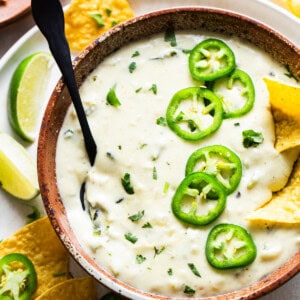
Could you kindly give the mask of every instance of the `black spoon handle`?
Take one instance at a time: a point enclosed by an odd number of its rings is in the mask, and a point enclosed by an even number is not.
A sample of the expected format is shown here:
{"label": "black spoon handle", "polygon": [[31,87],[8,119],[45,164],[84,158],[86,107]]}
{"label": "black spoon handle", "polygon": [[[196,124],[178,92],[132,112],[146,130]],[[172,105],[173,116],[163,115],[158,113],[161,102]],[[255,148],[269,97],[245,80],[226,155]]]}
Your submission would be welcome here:
{"label": "black spoon handle", "polygon": [[63,76],[66,85],[68,89],[79,120],[83,135],[86,149],[91,165],[95,164],[94,163],[97,151],[97,147],[88,124],[78,89],[73,69],[69,47],[64,32],[64,15],[62,7],[59,0],[48,0],[44,1],[38,0],[31,0],[32,15],[37,25],[47,41],[51,52]]}

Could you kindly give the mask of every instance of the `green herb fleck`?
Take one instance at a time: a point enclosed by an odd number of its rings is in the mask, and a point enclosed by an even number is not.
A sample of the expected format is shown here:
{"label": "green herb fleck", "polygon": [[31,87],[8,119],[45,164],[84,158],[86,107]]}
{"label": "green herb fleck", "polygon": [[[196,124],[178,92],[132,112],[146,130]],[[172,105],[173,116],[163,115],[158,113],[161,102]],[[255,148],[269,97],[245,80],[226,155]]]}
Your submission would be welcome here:
{"label": "green herb fleck", "polygon": [[298,83],[299,79],[295,76],[297,75],[294,75],[290,68],[290,65],[286,64],[285,67],[285,68],[287,71],[288,72],[283,74],[289,78],[292,78],[296,80]]}
{"label": "green herb fleck", "polygon": [[135,51],[132,55],[131,58],[132,56],[132,58],[140,55],[140,52],[139,51]]}
{"label": "green herb fleck", "polygon": [[114,157],[111,152],[107,152],[106,155],[109,159],[114,160]]}
{"label": "green herb fleck", "polygon": [[190,287],[187,285],[185,285],[183,293],[184,292],[186,294],[191,295],[195,294],[195,290]]}
{"label": "green herb fleck", "polygon": [[135,93],[139,93],[142,89],[142,87],[141,87],[137,89],[136,88]]}
{"label": "green herb fleck", "polygon": [[128,68],[130,73],[134,73],[133,72],[136,68],[136,62],[131,62]]}
{"label": "green herb fleck", "polygon": [[240,124],[239,122],[235,122],[237,123],[233,123],[235,124],[233,125],[237,127],[241,125]]}
{"label": "green herb fleck", "polygon": [[132,222],[135,222],[141,219],[144,215],[144,210],[142,211],[140,211],[136,214],[132,215],[128,217]]}
{"label": "green herb fleck", "polygon": [[134,194],[134,189],[132,185],[131,184],[130,179],[130,175],[129,173],[125,173],[124,177],[121,180],[121,182],[126,192],[131,195],[132,194]]}
{"label": "green herb fleck", "polygon": [[67,138],[65,139],[70,138],[74,135],[74,131],[71,129],[67,129],[63,134],[64,138]]}
{"label": "green herb fleck", "polygon": [[143,263],[146,259],[146,257],[142,256],[144,255],[139,254],[137,255],[136,256],[136,260],[138,264],[139,264]]}
{"label": "green herb fleck", "polygon": [[201,276],[195,265],[192,263],[188,263],[188,266],[193,273],[195,275],[199,277],[201,277]]}
{"label": "green herb fleck", "polygon": [[174,275],[173,274],[173,272],[172,268],[170,268],[167,270],[167,274],[170,276]]}
{"label": "green herb fleck", "polygon": [[110,8],[106,8],[105,11],[107,15],[107,16],[111,16],[112,10]]}
{"label": "green herb fleck", "polygon": [[40,211],[39,211],[37,207],[33,206],[29,206],[32,208],[32,213],[28,214],[27,217],[29,220],[28,219],[27,224],[31,223],[35,221],[41,217]]}
{"label": "green herb fleck", "polygon": [[169,189],[169,185],[170,186],[169,182],[165,182],[163,192],[164,194],[168,194],[167,193]]}
{"label": "green herb fleck", "polygon": [[141,149],[145,148],[148,144],[146,143],[144,143],[140,145],[140,149]]}
{"label": "green herb fleck", "polygon": [[113,20],[115,21],[112,21],[111,25],[114,26],[118,25],[119,23],[119,21],[117,20]]}
{"label": "green herb fleck", "polygon": [[131,233],[126,233],[124,236],[127,240],[134,244],[138,241],[138,238]]}
{"label": "green herb fleck", "polygon": [[157,175],[157,170],[155,166],[153,168],[152,174],[152,178],[155,180],[157,180],[158,176]]}
{"label": "green herb fleck", "polygon": [[106,101],[108,101],[105,103],[112,105],[112,106],[117,107],[121,105],[121,103],[118,98],[115,91],[116,87],[116,84],[114,84],[112,88],[111,87],[106,97]]}
{"label": "green herb fleck", "polygon": [[163,126],[167,126],[167,122],[165,117],[160,117],[156,119],[156,124],[159,125]]}
{"label": "green herb fleck", "polygon": [[105,25],[104,21],[103,20],[103,16],[99,13],[95,12],[93,13],[88,13],[89,16],[93,18],[96,22],[99,28],[100,27],[104,27]]}
{"label": "green herb fleck", "polygon": [[157,255],[161,254],[166,248],[167,247],[163,246],[160,248],[154,247],[154,253],[155,251],[154,257]]}
{"label": "green herb fleck", "polygon": [[66,272],[62,272],[64,271],[60,272],[55,272],[51,275],[54,277],[59,277],[64,276],[68,273]]}
{"label": "green herb fleck", "polygon": [[191,50],[192,49],[182,49],[182,52],[185,54],[190,54]]}
{"label": "green herb fleck", "polygon": [[251,130],[246,130],[242,132],[243,138],[243,144],[245,148],[254,147],[256,147],[264,141],[264,139],[262,133],[258,132],[253,131],[255,130],[249,129]]}
{"label": "green herb fleck", "polygon": [[122,146],[120,145],[118,145],[118,149],[121,150],[122,150]]}
{"label": "green herb fleck", "polygon": [[157,93],[157,85],[156,84],[151,84],[153,85],[149,88],[149,92],[150,91],[154,92],[152,93],[156,95]]}
{"label": "green herb fleck", "polygon": [[121,203],[124,199],[124,197],[121,198],[116,201],[117,204]]}
{"label": "green herb fleck", "polygon": [[173,47],[177,46],[177,43],[175,33],[173,28],[169,28],[165,33],[164,40],[166,42],[170,42],[170,45]]}
{"label": "green herb fleck", "polygon": [[153,228],[151,224],[148,222],[146,223],[141,227],[144,228]]}

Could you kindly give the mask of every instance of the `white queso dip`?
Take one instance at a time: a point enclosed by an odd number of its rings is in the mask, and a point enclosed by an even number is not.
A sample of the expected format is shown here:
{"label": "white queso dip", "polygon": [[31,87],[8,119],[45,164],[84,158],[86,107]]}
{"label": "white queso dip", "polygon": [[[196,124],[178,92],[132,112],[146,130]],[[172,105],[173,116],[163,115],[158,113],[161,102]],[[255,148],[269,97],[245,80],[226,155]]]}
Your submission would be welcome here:
{"label": "white queso dip", "polygon": [[[262,78],[267,76],[287,82],[292,81],[284,75],[285,70],[260,50],[235,38],[199,32],[175,32],[176,44],[172,43],[161,34],[125,46],[109,56],[87,77],[80,88],[80,92],[92,132],[97,144],[98,151],[94,167],[90,167],[86,153],[80,128],[74,109],[70,107],[61,130],[57,147],[57,180],[61,197],[66,209],[71,226],[83,248],[104,268],[119,279],[142,290],[169,296],[186,297],[210,296],[242,288],[259,280],[280,266],[300,248],[300,228],[275,225],[254,225],[245,219],[247,215],[272,196],[272,192],[281,189],[286,183],[298,153],[287,152],[280,155],[274,148],[274,126],[269,104],[268,92]],[[186,140],[171,130],[166,121],[166,112],[173,95],[183,89],[203,86],[205,82],[192,78],[189,69],[189,51],[202,41],[212,38],[221,40],[227,44],[235,55],[236,67],[246,72],[252,80],[255,91],[255,102],[250,111],[238,117],[226,118],[215,132],[198,141]],[[174,215],[171,204],[178,187],[186,176],[185,171],[187,160],[193,152],[200,148],[214,145],[226,146],[239,157],[242,165],[240,182],[234,191],[226,195],[226,203],[223,211],[208,224],[198,226],[184,222]],[[256,248],[256,256],[253,262],[245,266],[219,270],[207,261],[205,250],[209,232],[218,224],[234,224],[242,227],[251,235]],[[253,130],[262,137],[257,145],[246,147],[243,143],[243,131]],[[79,195],[82,182],[86,182],[85,201],[83,206]],[[236,97],[240,97],[242,86],[232,92]],[[210,208],[204,203],[204,215]],[[113,95],[110,102],[107,98],[109,91]],[[205,203],[205,197],[198,201]]]}

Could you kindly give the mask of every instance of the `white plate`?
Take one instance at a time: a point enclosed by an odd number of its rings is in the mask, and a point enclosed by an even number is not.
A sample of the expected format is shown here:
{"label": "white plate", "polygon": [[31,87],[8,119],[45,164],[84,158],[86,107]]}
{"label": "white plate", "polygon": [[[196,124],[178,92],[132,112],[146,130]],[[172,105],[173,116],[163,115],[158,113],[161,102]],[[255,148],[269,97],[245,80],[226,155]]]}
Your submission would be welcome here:
{"label": "white plate", "polygon": [[[300,20],[295,17],[291,14],[266,0],[245,0],[241,1],[233,0],[129,0],[130,4],[137,15],[163,8],[179,6],[196,5],[215,7],[231,10],[249,16],[267,24],[284,35],[295,44],[300,46],[300,29]],[[49,51],[47,44],[42,36],[35,26],[13,45],[10,49],[0,60],[0,104],[2,108],[0,112],[0,130],[8,133],[18,139],[12,131],[7,120],[6,109],[6,102],[10,79],[18,63],[26,56],[36,51]],[[29,205],[35,205],[44,214],[43,204],[40,197],[30,202],[23,202],[12,198],[0,189],[0,240],[5,238],[10,235],[27,223],[27,215],[32,211]],[[300,290],[300,274],[276,291],[267,296],[261,298],[265,300],[277,300],[282,299],[299,300]],[[58,70],[54,66],[54,71],[47,88],[46,95],[44,100],[45,104],[59,76]],[[22,143],[27,148],[34,158],[36,156],[36,149],[37,143],[30,145]],[[70,264],[75,275],[83,273],[75,264]],[[100,294],[105,290],[100,286]],[[42,118],[43,110],[40,116]]]}

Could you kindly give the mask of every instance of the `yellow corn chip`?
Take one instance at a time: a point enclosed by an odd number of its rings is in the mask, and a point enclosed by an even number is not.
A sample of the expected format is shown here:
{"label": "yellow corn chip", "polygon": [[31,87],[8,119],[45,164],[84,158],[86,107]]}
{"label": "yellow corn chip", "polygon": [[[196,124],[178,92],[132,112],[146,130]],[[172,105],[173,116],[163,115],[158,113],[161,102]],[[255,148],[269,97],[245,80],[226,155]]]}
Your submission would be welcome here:
{"label": "yellow corn chip", "polygon": [[269,94],[269,98],[272,109],[275,125],[275,136],[276,134],[275,148],[280,152],[290,149],[294,148],[300,145],[300,87],[293,86],[289,85],[276,81],[266,78],[264,78]]}
{"label": "yellow corn chip", "polygon": [[65,13],[65,33],[71,50],[76,51],[80,51],[82,50],[103,33],[115,25],[121,23],[134,16],[134,14],[129,4],[126,0],[73,0]]}
{"label": "yellow corn chip", "polygon": [[261,207],[249,214],[246,219],[257,222],[261,221],[265,221],[278,223],[295,224],[300,224],[300,158],[298,158],[293,169],[293,171],[287,184],[281,191],[274,193],[272,199],[267,203]]}
{"label": "yellow corn chip", "polygon": [[52,299],[59,300],[70,300],[68,299],[77,300],[92,300],[96,299],[96,290],[93,279],[90,277],[83,277],[81,278],[73,278],[58,284],[49,289],[37,298],[35,300],[48,300]]}
{"label": "yellow corn chip", "polygon": [[11,236],[0,243],[0,258],[10,253],[20,253],[26,255],[32,262],[35,268],[37,275],[37,288],[31,299],[34,299],[51,287],[68,279],[68,275],[69,257],[67,252],[54,231],[48,218],[44,217],[36,221],[25,226]]}

